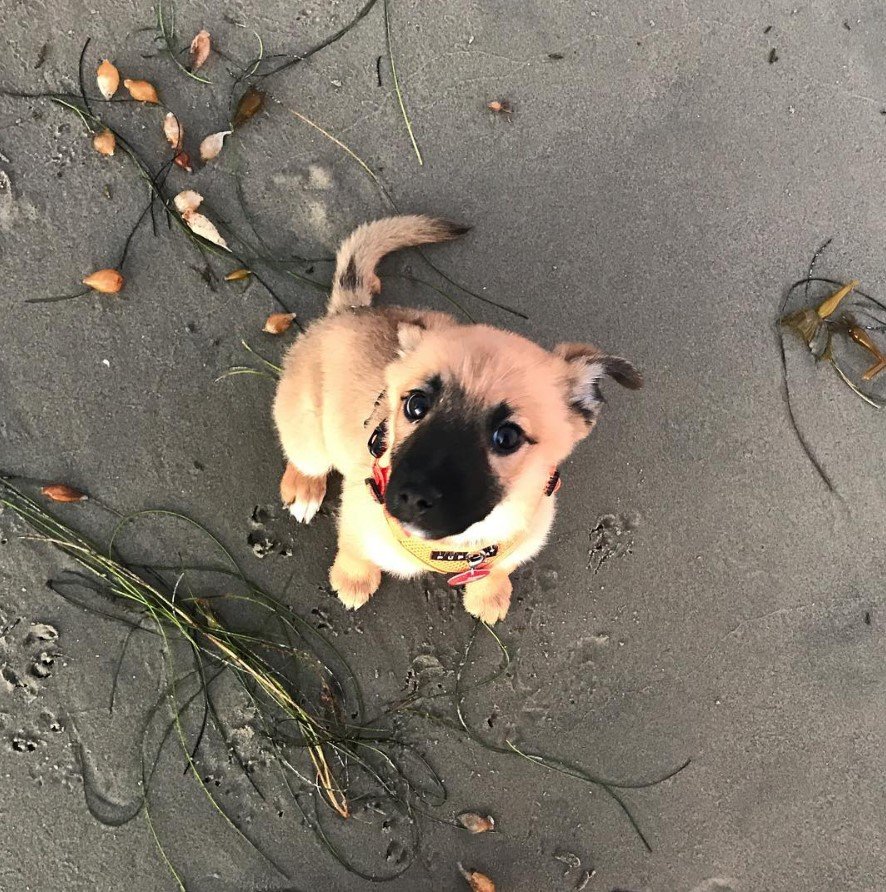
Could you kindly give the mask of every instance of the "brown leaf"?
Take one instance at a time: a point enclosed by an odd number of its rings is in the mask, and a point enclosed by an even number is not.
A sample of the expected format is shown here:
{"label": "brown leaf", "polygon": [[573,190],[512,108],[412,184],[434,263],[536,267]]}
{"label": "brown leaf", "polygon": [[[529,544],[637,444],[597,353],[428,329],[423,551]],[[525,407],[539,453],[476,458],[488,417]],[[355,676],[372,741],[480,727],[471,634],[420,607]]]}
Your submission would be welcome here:
{"label": "brown leaf", "polygon": [[193,190],[183,190],[174,197],[173,202],[176,209],[181,215],[189,211],[194,211],[199,207],[203,200],[203,196],[199,193]]}
{"label": "brown leaf", "polygon": [[469,885],[472,892],[495,892],[495,886],[492,880],[487,876],[478,871],[466,869],[458,862],[458,869]]}
{"label": "brown leaf", "polygon": [[251,86],[241,97],[236,107],[235,113],[231,122],[232,128],[237,128],[249,120],[263,108],[265,100],[265,94]]}
{"label": "brown leaf", "polygon": [[92,289],[101,293],[111,294],[118,293],[122,288],[124,284],[124,277],[115,269],[106,268],[98,270],[85,277],[82,281],[82,283]]}
{"label": "brown leaf", "polygon": [[173,160],[176,165],[188,172],[192,172],[192,167],[190,163],[190,155],[186,152],[182,151],[175,155]]}
{"label": "brown leaf", "polygon": [[241,281],[246,279],[252,274],[250,269],[242,268],[238,268],[229,273],[224,277],[225,281],[232,282]]}
{"label": "brown leaf", "polygon": [[487,103],[487,108],[491,111],[499,114],[510,115],[513,110],[509,100],[495,100]]}
{"label": "brown leaf", "polygon": [[65,484],[52,484],[44,486],[41,490],[41,494],[55,502],[69,503],[85,501],[89,497],[84,493],[79,491]]}
{"label": "brown leaf", "polygon": [[187,210],[182,214],[182,218],[191,231],[202,238],[226,250],[231,251],[225,240],[220,234],[214,224],[204,215],[192,210]]}
{"label": "brown leaf", "polygon": [[193,72],[202,67],[208,58],[211,48],[210,32],[202,29],[193,39],[190,45],[191,72]]}
{"label": "brown leaf", "polygon": [[107,128],[102,131],[94,135],[92,141],[93,148],[99,153],[106,156],[113,156],[115,152],[116,140],[114,133]]}
{"label": "brown leaf", "polygon": [[291,326],[297,314],[292,313],[276,313],[270,315],[265,322],[263,329],[264,332],[276,335],[286,332]]}
{"label": "brown leaf", "polygon": [[134,100],[144,102],[150,104],[159,104],[160,100],[155,87],[148,81],[142,80],[124,79],[124,85]]}
{"label": "brown leaf", "polygon": [[215,159],[221,152],[224,142],[225,136],[232,134],[231,130],[226,131],[221,131],[208,136],[200,143],[200,158],[205,162]]}
{"label": "brown leaf", "polygon": [[114,95],[119,87],[120,81],[119,70],[108,60],[106,59],[98,66],[96,79],[98,87],[102,95],[105,99],[110,100]]}
{"label": "brown leaf", "polygon": [[163,128],[165,137],[174,150],[178,151],[182,147],[184,135],[183,129],[177,118],[172,112],[168,112],[164,119]]}
{"label": "brown leaf", "polygon": [[465,828],[472,833],[477,834],[494,830],[495,826],[494,819],[490,816],[483,816],[479,814],[470,812],[461,813],[457,818],[458,822]]}

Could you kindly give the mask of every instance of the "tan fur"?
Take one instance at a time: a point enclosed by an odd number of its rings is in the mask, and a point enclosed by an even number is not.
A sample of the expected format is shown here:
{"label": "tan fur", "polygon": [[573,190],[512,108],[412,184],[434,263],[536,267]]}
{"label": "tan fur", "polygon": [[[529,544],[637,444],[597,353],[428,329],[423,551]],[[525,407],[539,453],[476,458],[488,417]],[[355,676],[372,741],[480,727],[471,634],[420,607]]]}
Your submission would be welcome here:
{"label": "tan fur", "polygon": [[[628,361],[610,357],[588,345],[565,345],[552,353],[515,334],[482,325],[462,325],[446,314],[393,307],[364,308],[378,288],[375,265],[385,253],[398,247],[454,237],[454,226],[422,217],[400,217],[361,226],[340,247],[329,313],[298,339],[287,354],[274,405],[274,418],[288,464],[281,485],[281,496],[298,520],[310,521],[323,499],[327,473],[336,469],[343,477],[337,556],[330,572],[330,582],[345,605],[355,609],[364,604],[379,586],[382,571],[407,578],[427,571],[425,566],[403,549],[365,483],[373,464],[366,442],[380,419],[387,418],[389,447],[395,448],[415,430],[401,415],[401,397],[433,375],[455,382],[479,405],[494,407],[505,400],[516,412],[514,419],[534,442],[510,456],[490,456],[504,495],[498,505],[480,522],[441,543],[441,547],[462,548],[516,539],[516,546],[496,563],[490,577],[466,586],[464,603],[467,611],[491,623],[505,617],[512,592],[508,574],[541,550],[553,522],[555,499],[542,494],[549,475],[594,426],[599,400],[595,382],[608,373],[627,386],[639,386],[640,378]],[[350,266],[358,272],[359,288],[346,290],[339,284]],[[582,415],[570,403],[581,404]]]}
{"label": "tan fur", "polygon": [[331,297],[328,308],[329,315],[349,309],[369,306],[374,296],[381,291],[381,283],[375,272],[376,266],[383,256],[398,249],[449,240],[463,233],[466,229],[449,222],[419,215],[409,215],[384,219],[359,226],[342,244],[338,252]]}

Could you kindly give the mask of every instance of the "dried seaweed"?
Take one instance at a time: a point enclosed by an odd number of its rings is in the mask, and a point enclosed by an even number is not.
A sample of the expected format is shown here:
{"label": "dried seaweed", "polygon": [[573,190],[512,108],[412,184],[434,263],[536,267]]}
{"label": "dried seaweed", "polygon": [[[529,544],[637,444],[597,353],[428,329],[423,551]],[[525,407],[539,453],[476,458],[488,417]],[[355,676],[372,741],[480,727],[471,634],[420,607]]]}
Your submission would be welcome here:
{"label": "dried seaweed", "polygon": [[[209,788],[199,768],[201,743],[213,732],[225,740],[230,734],[213,700],[212,685],[221,672],[236,680],[256,711],[263,736],[273,752],[275,768],[286,781],[294,805],[304,813],[320,842],[348,869],[372,881],[392,878],[410,867],[411,857],[385,874],[372,874],[350,863],[348,855],[330,841],[317,806],[321,801],[342,819],[372,789],[392,808],[412,820],[424,800],[438,805],[446,791],[432,766],[393,731],[365,721],[362,691],[345,657],[316,629],[244,576],[228,550],[206,528],[173,511],[145,511],[122,518],[113,528],[107,549],[100,547],[44,509],[8,478],[0,478],[0,503],[33,528],[36,540],[51,544],[74,561],[81,571],[65,574],[51,587],[69,601],[128,628],[115,673],[116,680],[130,640],[138,631],[160,636],[170,684],[146,718],[143,730],[143,805],[151,832],[178,883],[183,883],[181,874],[168,859],[149,811],[150,789],[162,751],[168,740],[177,739],[186,760],[186,769],[227,825],[268,861],[269,853],[241,827]],[[122,530],[149,519],[185,524],[198,531],[221,556],[222,564],[180,564],[171,577],[167,566],[126,563],[118,554]],[[252,613],[264,632],[230,624],[225,618],[227,604]],[[170,716],[152,756],[146,748],[148,732],[165,706]],[[198,704],[200,710],[196,733],[189,736],[183,719]],[[220,573],[229,580],[221,594],[208,580]],[[184,674],[178,665],[183,648],[193,665]],[[316,799],[311,817],[298,797],[308,795]],[[412,853],[418,845],[418,826],[413,827]],[[192,694],[185,693],[185,683],[198,686]],[[285,876],[285,867],[270,861]]]}
{"label": "dried seaweed", "polygon": [[247,63],[248,72],[244,72],[238,80],[264,80],[288,70],[298,64],[306,61],[318,53],[342,39],[367,16],[379,0],[367,0],[353,18],[339,29],[308,49],[301,53],[281,53],[266,55],[262,52],[258,57]]}
{"label": "dried seaweed", "polygon": [[[816,361],[824,361],[833,368],[839,378],[857,397],[873,408],[886,408],[886,402],[865,390],[847,371],[835,355],[835,344],[838,339],[859,345],[874,358],[874,363],[861,376],[861,382],[868,382],[886,369],[886,353],[871,337],[869,331],[886,331],[886,304],[859,288],[857,279],[847,283],[813,274],[818,261],[832,240],[828,239],[813,252],[806,276],[792,284],[786,291],[780,303],[776,329],[776,335],[781,366],[782,392],[792,429],[805,454],[821,480],[832,494],[837,492],[835,486],[799,425],[792,402],[784,335],[785,329],[793,331],[805,345]],[[828,285],[832,290],[814,300],[810,297],[812,286],[818,283]],[[789,312],[791,300],[802,289],[804,304]]]}

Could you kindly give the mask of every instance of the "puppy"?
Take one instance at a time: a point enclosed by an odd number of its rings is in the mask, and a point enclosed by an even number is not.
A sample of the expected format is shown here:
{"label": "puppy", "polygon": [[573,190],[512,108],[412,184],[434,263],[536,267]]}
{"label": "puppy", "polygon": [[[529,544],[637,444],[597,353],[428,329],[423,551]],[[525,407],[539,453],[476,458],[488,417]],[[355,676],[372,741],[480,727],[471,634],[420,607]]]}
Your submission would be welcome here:
{"label": "puppy", "polygon": [[464,585],[464,605],[468,612],[491,624],[507,615],[512,589],[509,574],[541,550],[553,522],[559,466],[595,425],[603,402],[599,384],[605,376],[633,390],[643,383],[632,363],[586,344],[564,343],[549,351],[517,335],[484,325],[462,324],[444,313],[371,305],[381,286],[375,270],[382,257],[395,249],[449,240],[467,231],[451,223],[422,216],[399,216],[361,225],[339,248],[328,313],[297,340],[287,354],[274,405],[274,418],[287,463],[280,485],[282,499],[297,521],[309,523],[323,502],[328,474],[335,469],[343,478],[337,553],[328,578],[345,606],[359,609],[379,587],[382,571],[404,578],[431,571],[448,574],[450,585]]}

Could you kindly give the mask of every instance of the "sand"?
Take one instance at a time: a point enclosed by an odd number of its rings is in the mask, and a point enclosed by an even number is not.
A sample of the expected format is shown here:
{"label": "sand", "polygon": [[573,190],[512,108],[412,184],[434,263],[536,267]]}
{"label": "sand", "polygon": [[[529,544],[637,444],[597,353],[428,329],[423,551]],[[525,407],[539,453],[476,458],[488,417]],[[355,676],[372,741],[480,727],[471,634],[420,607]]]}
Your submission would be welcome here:
{"label": "sand", "polygon": [[[470,287],[529,314],[527,323],[465,300],[474,314],[542,341],[586,339],[634,359],[649,381],[639,394],[608,387],[605,419],[564,469],[559,518],[549,547],[517,580],[515,604],[500,630],[515,661],[506,678],[472,697],[468,712],[479,727],[616,778],[643,779],[691,757],[692,765],[667,784],[626,794],[655,851],[647,853],[612,800],[575,780],[476,748],[451,731],[417,723],[412,732],[449,787],[443,818],[467,809],[494,814],[500,832],[474,837],[427,821],[415,863],[389,890],[465,889],[456,861],[484,870],[505,890],[569,890],[593,867],[587,889],[677,892],[877,890],[886,871],[883,825],[884,644],[881,541],[886,514],[882,419],[792,344],[787,359],[798,420],[839,491],[832,496],[810,468],[787,422],[772,324],[784,286],[803,275],[814,247],[834,237],[818,269],[886,294],[882,189],[886,21],[873,4],[651,3],[390,2],[400,81],[426,165],[418,167],[393,93],[386,54],[380,5],[347,38],[268,83],[268,112],[230,139],[215,165],[174,181],[203,191],[222,219],[239,213],[231,186],[237,164],[256,226],[275,252],[325,256],[356,223],[386,212],[375,186],[353,161],[286,111],[292,106],[345,139],[380,174],[403,210],[438,213],[474,225],[463,241],[433,249],[433,262]],[[134,243],[122,295],[32,306],[24,299],[74,291],[82,275],[112,262],[147,195],[124,158],[95,155],[75,116],[48,104],[0,99],[0,468],[77,485],[122,510],[164,505],[202,519],[229,543],[250,573],[329,633],[350,656],[374,702],[402,696],[416,674],[451,669],[473,625],[442,582],[386,583],[365,609],[349,615],[325,588],[335,535],[331,508],[304,530],[275,512],[280,459],[270,422],[271,381],[253,377],[214,379],[247,359],[241,338],[275,358],[290,339],[261,334],[264,318],[277,307],[257,282],[206,285],[201,258],[179,233],[143,228]],[[109,689],[126,630],[76,610],[44,587],[66,564],[45,547],[21,541],[22,525],[0,516],[0,628],[20,620],[0,641],[0,888],[7,890],[173,890],[143,815],[121,824],[140,797],[137,725],[160,685],[159,643],[147,635],[134,640],[122,673],[117,710],[108,714]],[[173,750],[154,790],[154,824],[191,890],[361,890],[372,885],[341,870],[288,806],[261,803],[223,755],[207,751],[202,769],[292,877],[286,881],[224,825]],[[0,84],[24,90],[75,89],[77,57],[87,35],[93,62],[108,54],[127,75],[153,80],[194,141],[227,125],[227,64],[216,55],[204,69],[216,85],[200,86],[151,53],[149,4],[4,2]],[[178,27],[184,44],[203,26],[230,56],[250,58],[259,31],[269,52],[309,46],[351,19],[359,2],[261,3],[181,4]],[[441,284],[414,254],[385,263],[383,300],[442,307],[439,296],[394,275],[408,273]],[[403,854],[378,822],[354,830],[351,852],[372,868],[391,869]],[[154,159],[163,155],[160,109],[115,109],[122,125]],[[322,295],[281,277],[277,288],[304,322],[321,313]],[[96,531],[99,515],[80,505],[64,516]],[[486,111],[493,99],[511,101],[511,119]],[[33,638],[31,623],[51,624],[58,638]],[[247,715],[238,730],[247,755],[254,744]],[[568,871],[554,854],[575,852],[582,867]]]}

